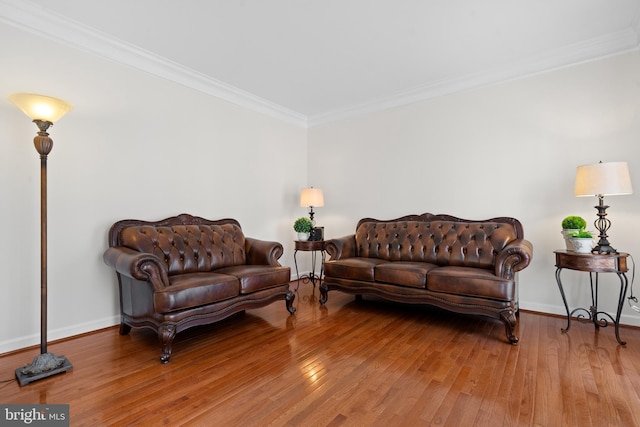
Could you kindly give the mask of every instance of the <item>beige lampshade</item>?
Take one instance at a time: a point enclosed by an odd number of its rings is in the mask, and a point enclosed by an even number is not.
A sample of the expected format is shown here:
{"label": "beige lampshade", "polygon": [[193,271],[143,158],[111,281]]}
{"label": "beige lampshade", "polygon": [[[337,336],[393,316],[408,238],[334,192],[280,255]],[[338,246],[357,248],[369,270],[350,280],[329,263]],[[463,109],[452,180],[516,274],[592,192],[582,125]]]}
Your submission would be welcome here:
{"label": "beige lampshade", "polygon": [[323,193],[321,189],[310,187],[311,188],[306,188],[301,191],[300,202],[300,206],[317,207],[324,206],[324,202]]}
{"label": "beige lampshade", "polygon": [[73,109],[72,104],[60,99],[42,95],[26,93],[18,93],[9,95],[8,99],[25,113],[29,117],[33,120],[38,120],[47,121],[52,123],[56,122],[66,114]]}
{"label": "beige lampshade", "polygon": [[624,195],[633,193],[627,162],[608,162],[604,163],[600,163],[578,166],[577,168],[575,182],[575,196]]}

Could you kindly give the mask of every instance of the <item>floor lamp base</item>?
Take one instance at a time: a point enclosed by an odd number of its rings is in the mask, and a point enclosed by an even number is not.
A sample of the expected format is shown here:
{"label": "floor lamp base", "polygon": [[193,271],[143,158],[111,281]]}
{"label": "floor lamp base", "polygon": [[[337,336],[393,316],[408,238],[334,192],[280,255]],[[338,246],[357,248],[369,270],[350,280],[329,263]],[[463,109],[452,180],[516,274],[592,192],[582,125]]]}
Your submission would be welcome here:
{"label": "floor lamp base", "polygon": [[20,386],[23,386],[35,381],[72,370],[72,364],[63,356],[57,356],[52,353],[42,353],[34,358],[32,363],[16,369],[15,373]]}

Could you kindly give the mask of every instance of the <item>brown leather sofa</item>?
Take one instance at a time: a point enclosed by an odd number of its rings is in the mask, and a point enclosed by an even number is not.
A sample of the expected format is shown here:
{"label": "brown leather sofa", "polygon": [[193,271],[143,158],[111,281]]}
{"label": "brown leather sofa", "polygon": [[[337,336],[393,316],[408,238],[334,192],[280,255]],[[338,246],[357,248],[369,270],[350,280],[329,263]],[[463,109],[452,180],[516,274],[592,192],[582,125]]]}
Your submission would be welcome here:
{"label": "brown leather sofa", "polygon": [[371,294],[396,302],[431,305],[455,312],[496,318],[504,323],[508,340],[514,345],[519,341],[515,333],[517,324],[518,302],[517,272],[528,266],[532,258],[533,246],[524,237],[522,224],[514,218],[502,217],[479,221],[466,220],[447,215],[409,215],[393,220],[361,219],[357,225],[355,234],[326,241],[325,249],[331,258],[324,263],[324,279],[320,287],[321,295],[320,304],[326,303],[329,290],[338,290],[356,295]]}
{"label": "brown leather sofa", "polygon": [[177,333],[193,326],[211,323],[247,309],[260,307],[284,298],[289,314],[296,312],[293,306],[294,294],[289,290],[290,268],[279,264],[278,259],[283,255],[283,246],[279,243],[245,237],[238,222],[233,219],[211,220],[184,214],[154,222],[130,219],[117,222],[111,227],[109,234],[109,247],[103,255],[105,263],[115,268],[120,290],[121,321],[120,334],[128,334],[132,327],[146,327],[157,331],[162,348],[160,361],[167,364],[171,356],[173,339]]}

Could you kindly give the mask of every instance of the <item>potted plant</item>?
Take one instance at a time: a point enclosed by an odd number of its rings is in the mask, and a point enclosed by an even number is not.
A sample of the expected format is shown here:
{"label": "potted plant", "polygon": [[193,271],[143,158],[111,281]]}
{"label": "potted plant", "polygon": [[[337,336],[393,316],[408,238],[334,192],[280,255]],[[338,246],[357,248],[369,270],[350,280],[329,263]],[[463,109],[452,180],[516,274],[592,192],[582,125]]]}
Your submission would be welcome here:
{"label": "potted plant", "polygon": [[309,238],[309,233],[313,227],[313,223],[309,218],[305,217],[301,217],[296,219],[293,225],[293,229],[298,233],[298,241],[307,241]]}
{"label": "potted plant", "polygon": [[567,239],[571,242],[575,252],[580,253],[590,253],[593,247],[594,239],[591,231],[581,230],[580,231],[571,233]]}
{"label": "potted plant", "polygon": [[578,216],[566,216],[562,221],[562,229],[565,230],[576,230],[574,231],[583,230],[586,228],[586,221],[582,217]]}
{"label": "potted plant", "polygon": [[561,232],[565,240],[566,248],[570,251],[574,251],[573,241],[569,238],[571,234],[580,232],[584,230],[586,226],[586,222],[583,218],[579,216],[572,215],[565,217],[562,221],[562,230]]}

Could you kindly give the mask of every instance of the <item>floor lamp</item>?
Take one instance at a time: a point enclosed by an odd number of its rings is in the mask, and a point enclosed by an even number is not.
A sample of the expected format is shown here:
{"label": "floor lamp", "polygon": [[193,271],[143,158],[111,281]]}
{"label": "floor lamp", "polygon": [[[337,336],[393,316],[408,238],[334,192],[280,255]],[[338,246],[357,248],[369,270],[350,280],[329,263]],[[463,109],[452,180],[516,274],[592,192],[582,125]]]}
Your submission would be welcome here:
{"label": "floor lamp", "polygon": [[47,157],[53,146],[53,142],[46,130],[73,108],[68,102],[47,96],[23,93],[9,95],[9,100],[29,116],[40,130],[34,140],[35,148],[40,155],[41,165],[41,197],[40,201],[41,209],[41,337],[40,354],[33,359],[32,363],[16,369],[16,375],[21,387],[34,381],[71,370],[73,365],[63,356],[57,356],[52,353],[47,352]]}

